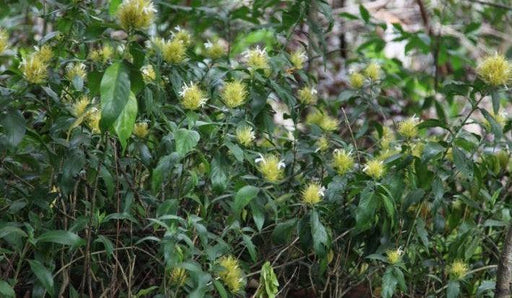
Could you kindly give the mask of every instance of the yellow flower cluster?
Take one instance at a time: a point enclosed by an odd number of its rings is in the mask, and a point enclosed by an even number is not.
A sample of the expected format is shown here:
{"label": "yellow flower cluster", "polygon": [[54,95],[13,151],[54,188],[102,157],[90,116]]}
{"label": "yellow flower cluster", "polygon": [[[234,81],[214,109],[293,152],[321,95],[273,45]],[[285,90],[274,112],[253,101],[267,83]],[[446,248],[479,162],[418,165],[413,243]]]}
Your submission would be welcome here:
{"label": "yellow flower cluster", "polygon": [[319,110],[315,110],[311,112],[306,116],[306,123],[311,125],[313,124],[319,126],[322,130],[327,131],[333,131],[337,130],[339,125],[339,121],[335,118],[330,116],[323,113]]}
{"label": "yellow flower cluster", "polygon": [[388,250],[386,253],[388,262],[391,264],[396,264],[401,261],[401,257],[403,253],[403,251],[399,248],[400,249],[392,250]]}
{"label": "yellow flower cluster", "polygon": [[372,81],[376,81],[380,79],[380,75],[381,69],[379,65],[375,63],[370,63],[366,68],[364,71],[364,75],[368,78],[372,80]]}
{"label": "yellow flower cluster", "polygon": [[208,40],[204,45],[205,51],[205,56],[209,58],[214,60],[222,57],[226,54],[226,50],[224,46],[221,44],[219,40],[214,41],[213,43]]}
{"label": "yellow flower cluster", "polygon": [[354,160],[350,152],[345,151],[347,150],[341,149],[335,149],[333,153],[333,160],[332,165],[338,174],[339,175],[343,175],[353,168],[354,164]]}
{"label": "yellow flower cluster", "polygon": [[176,286],[183,286],[185,283],[187,279],[187,273],[185,269],[183,268],[173,268],[173,269],[171,272],[170,279],[172,284]]}
{"label": "yellow flower cluster", "polygon": [[86,76],[86,68],[85,64],[81,63],[72,63],[67,65],[66,74],[66,78],[70,81],[71,81],[76,77],[78,77],[84,80]]}
{"label": "yellow flower cluster", "polygon": [[53,56],[53,52],[49,46],[46,45],[39,49],[31,55],[24,58],[20,65],[21,70],[25,78],[28,82],[36,84],[40,84],[44,82],[47,78],[48,74],[48,64]]}
{"label": "yellow flower cluster", "polygon": [[383,126],[382,129],[382,135],[380,140],[381,148],[385,150],[388,149],[389,149],[391,143],[394,139],[394,136],[392,130],[387,126]]}
{"label": "yellow flower cluster", "polygon": [[190,33],[186,30],[180,27],[181,26],[176,26],[175,29],[176,32],[172,32],[173,38],[173,40],[181,41],[185,47],[186,47],[190,46],[192,39]]}
{"label": "yellow flower cluster", "polygon": [[510,62],[508,62],[504,56],[497,54],[487,57],[478,65],[477,69],[477,73],[480,78],[487,84],[493,86],[505,85],[506,83],[510,81],[512,72],[512,66]]}
{"label": "yellow flower cluster", "polygon": [[171,40],[161,40],[162,42],[160,45],[158,44],[155,45],[160,48],[163,58],[166,62],[176,64],[180,63],[184,61],[186,57],[186,47],[182,40],[174,38]]}
{"label": "yellow flower cluster", "polygon": [[203,92],[196,83],[191,82],[190,85],[184,84],[180,93],[181,99],[181,103],[184,108],[190,110],[196,110],[202,107],[208,100],[205,96]]}
{"label": "yellow flower cluster", "polygon": [[385,171],[385,167],[383,161],[376,159],[367,162],[363,170],[367,175],[375,179],[379,179],[384,175]]}
{"label": "yellow flower cluster", "polygon": [[91,102],[89,98],[86,96],[82,96],[81,98],[72,105],[71,112],[73,115],[74,116],[78,118],[79,117],[83,115],[87,110],[87,109]]}
{"label": "yellow flower cluster", "polygon": [[302,199],[303,203],[310,205],[314,205],[320,202],[324,196],[325,190],[326,189],[319,184],[317,183],[311,183],[303,189],[302,194]]}
{"label": "yellow flower cluster", "polygon": [[113,57],[114,51],[112,47],[108,45],[104,45],[102,48],[90,51],[89,56],[90,59],[95,62],[100,62],[105,63],[107,62]]}
{"label": "yellow flower cluster", "polygon": [[274,183],[280,181],[284,176],[284,170],[285,166],[284,162],[280,160],[277,156],[273,155],[269,155],[265,156],[259,155],[261,156],[254,161],[258,164],[258,169],[264,178],[269,182]]}
{"label": "yellow flower cluster", "polygon": [[149,133],[148,123],[146,122],[139,122],[134,124],[133,133],[135,136],[142,139],[146,137]]}
{"label": "yellow flower cluster", "polygon": [[141,69],[142,76],[145,83],[149,83],[155,81],[156,77],[156,74],[152,65],[150,64],[146,65],[144,65]]}
{"label": "yellow flower cluster", "polygon": [[404,137],[407,138],[413,138],[417,136],[418,134],[418,130],[417,125],[419,124],[419,120],[418,117],[414,116],[400,122],[398,126],[398,133]]}
{"label": "yellow flower cluster", "polygon": [[269,62],[269,58],[267,53],[265,49],[260,49],[258,45],[255,49],[248,50],[244,53],[244,57],[247,64],[250,68],[255,70],[260,69],[262,69],[266,71],[270,69]]}
{"label": "yellow flower cluster", "polygon": [[364,84],[364,77],[361,73],[357,72],[355,72],[350,75],[349,80],[351,87],[355,89],[360,89]]}
{"label": "yellow flower cluster", "polygon": [[295,50],[290,56],[290,61],[294,67],[294,68],[299,70],[302,69],[307,58],[306,54],[301,50]]}
{"label": "yellow flower cluster", "polygon": [[146,29],[152,24],[155,17],[156,10],[153,4],[150,0],[124,0],[122,4],[119,6],[117,14],[121,27],[125,30],[141,30]]}
{"label": "yellow flower cluster", "polygon": [[298,90],[298,98],[301,103],[306,104],[315,104],[317,101],[317,91],[315,88],[309,87],[306,86]]}
{"label": "yellow flower cluster", "polygon": [[8,45],[8,41],[9,37],[6,30],[0,28],[0,54],[1,54],[7,49]]}
{"label": "yellow flower cluster", "polygon": [[242,125],[236,129],[236,139],[240,145],[247,147],[250,147],[255,138],[255,135],[253,130],[250,126],[244,125]]}
{"label": "yellow flower cluster", "polygon": [[100,129],[99,124],[101,117],[101,110],[100,110],[97,108],[92,108],[90,112],[87,113],[87,115],[86,120],[87,124],[93,133],[96,133],[94,134],[100,133]]}
{"label": "yellow flower cluster", "polygon": [[329,143],[328,139],[324,136],[322,136],[316,141],[315,146],[317,147],[317,151],[324,151],[328,149],[329,147]]}
{"label": "yellow flower cluster", "polygon": [[456,279],[462,279],[468,272],[468,268],[467,264],[459,260],[453,262],[449,268],[449,273]]}
{"label": "yellow flower cluster", "polygon": [[218,260],[218,264],[224,268],[219,272],[219,276],[222,281],[232,293],[237,293],[242,289],[243,283],[243,272],[239,265],[239,261],[232,256],[223,256]]}
{"label": "yellow flower cluster", "polygon": [[248,94],[246,90],[246,85],[240,81],[233,81],[225,83],[225,84],[221,94],[222,99],[225,105],[230,108],[235,108],[244,104]]}

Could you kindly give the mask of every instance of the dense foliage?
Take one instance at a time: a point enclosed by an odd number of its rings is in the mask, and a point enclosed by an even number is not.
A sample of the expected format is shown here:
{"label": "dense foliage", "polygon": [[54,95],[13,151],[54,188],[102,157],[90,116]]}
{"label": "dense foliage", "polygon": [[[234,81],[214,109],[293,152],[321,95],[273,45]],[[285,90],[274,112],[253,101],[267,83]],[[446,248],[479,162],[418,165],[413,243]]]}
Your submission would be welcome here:
{"label": "dense foliage", "polygon": [[[484,43],[492,48],[500,42],[478,31],[483,22],[499,31],[509,11],[495,6],[462,6],[456,11],[427,6],[431,26],[415,32],[374,18],[363,5],[340,12],[321,0],[187,1],[113,0],[106,4],[101,1],[22,1],[11,4],[0,13],[0,296],[67,297],[225,297],[248,296],[260,297],[425,296],[491,296],[501,247],[510,218],[510,122],[506,115],[512,66],[505,56],[490,52],[477,64],[467,48]],[[424,62],[422,67],[385,56],[383,32],[392,32],[395,42],[406,42],[404,53]],[[355,30],[352,44],[340,51],[330,51],[328,33],[339,23]],[[319,78],[338,71],[343,74],[342,84],[328,85]],[[453,24],[462,27],[462,36],[441,29]],[[470,16],[472,23],[456,23]]]}

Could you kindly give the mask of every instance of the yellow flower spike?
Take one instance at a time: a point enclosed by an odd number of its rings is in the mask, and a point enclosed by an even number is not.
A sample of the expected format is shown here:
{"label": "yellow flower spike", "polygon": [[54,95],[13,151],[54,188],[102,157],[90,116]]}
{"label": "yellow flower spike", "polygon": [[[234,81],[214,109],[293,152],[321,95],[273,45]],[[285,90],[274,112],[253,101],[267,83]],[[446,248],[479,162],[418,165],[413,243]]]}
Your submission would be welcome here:
{"label": "yellow flower spike", "polygon": [[148,123],[146,122],[139,122],[134,124],[133,132],[134,133],[132,134],[141,139],[144,139],[149,133]]}
{"label": "yellow flower spike", "polygon": [[449,272],[452,276],[453,277],[458,280],[462,279],[467,274],[469,269],[467,264],[459,260],[453,262],[449,268]]}
{"label": "yellow flower spike", "polygon": [[92,108],[90,112],[88,113],[86,118],[87,124],[93,133],[97,134],[100,133],[100,129],[99,124],[101,117],[101,110],[100,110],[97,108]]}
{"label": "yellow flower spike", "polygon": [[333,160],[332,165],[333,167],[336,171],[338,175],[343,175],[353,168],[354,164],[354,160],[350,152],[345,151],[347,150],[341,149],[335,149],[333,152]]}
{"label": "yellow flower spike", "polygon": [[255,135],[253,130],[250,126],[244,125],[242,125],[236,129],[236,139],[238,143],[245,147],[250,147],[255,139]]}
{"label": "yellow flower spike", "polygon": [[388,250],[386,253],[388,262],[391,264],[396,264],[400,262],[402,257],[403,253],[402,249],[399,248],[395,250]]}
{"label": "yellow flower spike", "polygon": [[421,158],[421,156],[423,153],[425,145],[424,143],[420,142],[421,143],[417,143],[413,145],[412,144],[411,153],[412,155],[418,158]]}
{"label": "yellow flower spike", "polygon": [[183,268],[173,268],[173,269],[170,276],[171,284],[172,284],[179,287],[184,285],[188,277],[188,275],[185,269]]}
{"label": "yellow flower spike", "polygon": [[393,133],[389,127],[387,126],[383,126],[382,129],[383,129],[381,138],[380,140],[381,148],[385,150],[388,149],[389,149],[391,143],[394,139],[394,137]]}
{"label": "yellow flower spike", "polygon": [[49,45],[44,45],[40,48],[37,48],[36,46],[36,51],[33,55],[34,58],[41,61],[41,63],[45,64],[49,62],[53,57],[53,51]]}
{"label": "yellow flower spike", "polygon": [[240,81],[226,82],[222,91],[221,96],[226,106],[230,108],[235,108],[244,104],[248,93],[246,90],[246,85]]}
{"label": "yellow flower spike", "polygon": [[364,74],[365,76],[373,81],[376,81],[380,79],[381,69],[380,65],[379,65],[375,63],[372,63],[368,65],[364,71]]}
{"label": "yellow flower spike", "polygon": [[224,268],[219,272],[219,276],[222,281],[232,293],[237,293],[242,290],[243,282],[243,272],[239,264],[238,260],[231,256],[223,256],[218,260],[218,264]]}
{"label": "yellow flower spike", "polygon": [[329,143],[328,139],[324,136],[322,136],[316,141],[315,145],[317,148],[316,152],[317,151],[324,151],[328,149],[329,147]]}
{"label": "yellow flower spike", "polygon": [[398,133],[402,136],[406,138],[413,138],[417,136],[418,134],[418,130],[417,126],[419,123],[419,118],[416,116],[414,116],[402,121],[398,124]]}
{"label": "yellow flower spike", "polygon": [[325,131],[333,131],[337,130],[339,125],[339,121],[336,119],[327,115],[324,115],[324,116],[319,124],[318,123],[319,127]]}
{"label": "yellow flower spike", "polygon": [[7,31],[4,29],[0,29],[0,54],[1,54],[7,49],[8,45],[8,41],[9,37]]}
{"label": "yellow flower spike", "polygon": [[266,181],[273,183],[277,182],[284,177],[284,170],[285,166],[284,162],[274,155],[268,155],[264,157],[260,153],[260,157],[255,160],[255,162],[257,165],[258,169]]}
{"label": "yellow flower spike", "polygon": [[[508,119],[508,115],[507,115],[506,111],[503,110],[496,114],[492,111],[488,112],[491,116],[495,121],[495,122],[503,128],[505,126]],[[491,125],[489,121],[485,120],[484,125],[487,129],[491,129]]]}
{"label": "yellow flower spike", "polygon": [[166,62],[171,63],[177,64],[182,62],[185,60],[186,56],[186,48],[184,44],[181,40],[176,39],[172,39],[174,40],[164,42],[162,49],[162,54],[163,58]]}
{"label": "yellow flower spike", "polygon": [[311,183],[307,186],[306,186],[302,192],[302,202],[308,205],[312,206],[320,202],[324,196],[325,192],[325,188],[320,185],[321,184],[315,183]]}
{"label": "yellow flower spike", "polygon": [[70,81],[71,81],[76,77],[80,77],[83,81],[86,77],[86,68],[85,64],[81,63],[75,63],[73,64],[68,64],[66,70],[66,78]]}
{"label": "yellow flower spike", "polygon": [[510,80],[512,72],[511,64],[509,63],[503,55],[495,54],[494,56],[490,56],[485,58],[478,66],[476,71],[479,77],[487,84],[493,86],[505,85]]}
{"label": "yellow flower spike", "polygon": [[367,162],[363,170],[367,175],[375,179],[379,179],[384,175],[385,171],[385,166],[382,160],[375,159]]}
{"label": "yellow flower spike", "polygon": [[142,72],[143,79],[146,84],[153,82],[156,78],[156,74],[152,65],[150,64],[146,65],[144,65],[141,69],[141,74]]}
{"label": "yellow flower spike", "polygon": [[89,98],[86,96],[82,96],[79,100],[72,105],[72,107],[71,111],[73,115],[74,116],[78,118],[79,117],[83,115],[86,111],[91,102]]}
{"label": "yellow flower spike", "polygon": [[303,50],[295,50],[290,56],[290,61],[295,68],[299,70],[303,68],[304,62],[306,61],[307,57]]}
{"label": "yellow flower spike", "polygon": [[191,38],[192,39],[190,34],[187,30],[183,29],[179,26],[176,26],[175,29],[177,31],[172,33],[173,37],[173,40],[178,40],[182,42],[185,47],[186,47],[190,46],[191,42]]}
{"label": "yellow flower spike", "polygon": [[306,117],[306,123],[310,125],[315,124],[315,125],[319,125],[324,117],[323,113],[320,111],[315,109],[315,110],[312,111],[308,113],[308,114]]}
{"label": "yellow flower spike", "polygon": [[143,30],[148,28],[152,24],[155,17],[156,12],[157,12],[153,4],[150,0],[124,0],[122,4],[119,6],[117,14],[121,27],[125,30]]}
{"label": "yellow flower spike", "polygon": [[255,70],[258,69],[263,69],[265,70],[270,68],[268,55],[265,49],[260,49],[258,45],[255,49],[252,49],[248,50],[244,53],[244,57],[247,64],[250,68]]}
{"label": "yellow flower spike", "polygon": [[46,80],[48,75],[47,72],[48,65],[40,59],[38,59],[34,56],[30,56],[23,59],[20,65],[21,70],[26,80],[31,83],[37,84],[41,84]]}
{"label": "yellow flower spike", "polygon": [[222,57],[226,55],[226,50],[225,48],[218,40],[213,42],[213,43],[208,40],[204,45],[205,49],[205,55],[206,57],[214,60]]}
{"label": "yellow flower spike", "polygon": [[298,92],[298,98],[301,103],[306,104],[315,104],[317,101],[317,93],[318,93],[316,89],[311,87],[302,87]]}
{"label": "yellow flower spike", "polygon": [[361,73],[357,72],[355,72],[350,75],[349,80],[351,87],[355,89],[360,89],[364,84],[364,77]]}
{"label": "yellow flower spike", "polygon": [[381,151],[379,155],[375,158],[377,159],[375,160],[384,161],[388,158],[400,152],[400,149],[394,148],[395,149],[388,148],[388,149]]}
{"label": "yellow flower spike", "polygon": [[181,103],[184,108],[190,110],[197,110],[203,106],[208,100],[205,96],[203,92],[196,83],[190,82],[190,85],[184,84],[180,93],[181,98]]}

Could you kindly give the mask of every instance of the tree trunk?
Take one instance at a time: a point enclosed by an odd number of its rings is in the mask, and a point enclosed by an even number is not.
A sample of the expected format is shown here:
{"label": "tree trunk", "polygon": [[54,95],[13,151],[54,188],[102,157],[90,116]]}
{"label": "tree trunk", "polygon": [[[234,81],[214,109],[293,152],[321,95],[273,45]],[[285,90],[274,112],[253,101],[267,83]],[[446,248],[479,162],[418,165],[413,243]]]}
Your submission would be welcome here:
{"label": "tree trunk", "polygon": [[511,297],[510,285],[512,281],[512,223],[508,229],[506,237],[504,241],[503,248],[500,258],[497,271],[497,278],[495,292],[495,298],[506,298]]}

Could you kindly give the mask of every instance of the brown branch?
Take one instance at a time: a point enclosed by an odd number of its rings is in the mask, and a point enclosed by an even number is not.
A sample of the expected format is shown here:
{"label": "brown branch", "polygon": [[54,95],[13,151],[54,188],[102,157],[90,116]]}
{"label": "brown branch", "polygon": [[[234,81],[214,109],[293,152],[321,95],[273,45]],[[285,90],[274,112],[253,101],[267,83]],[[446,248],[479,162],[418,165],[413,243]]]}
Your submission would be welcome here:
{"label": "brown branch", "polygon": [[503,245],[503,249],[498,265],[497,274],[497,278],[495,290],[495,298],[502,298],[511,297],[510,285],[512,281],[512,225],[510,225]]}

